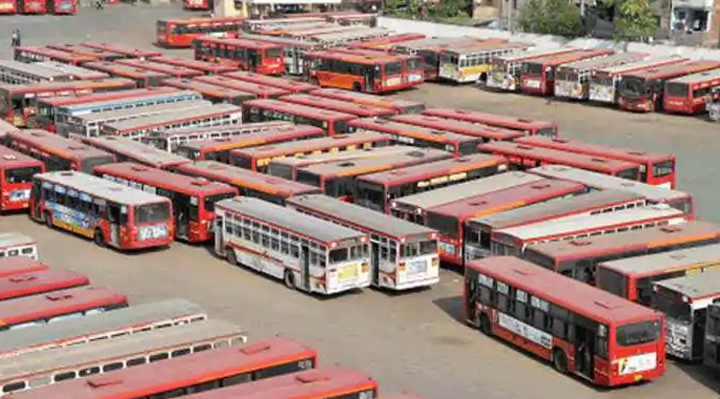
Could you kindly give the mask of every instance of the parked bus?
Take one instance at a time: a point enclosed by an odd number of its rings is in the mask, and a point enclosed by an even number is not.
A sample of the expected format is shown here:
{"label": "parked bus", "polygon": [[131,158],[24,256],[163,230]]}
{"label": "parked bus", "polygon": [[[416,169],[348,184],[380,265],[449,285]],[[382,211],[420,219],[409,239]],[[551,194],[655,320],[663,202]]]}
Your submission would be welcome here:
{"label": "parked bus", "polygon": [[109,136],[104,137],[87,137],[80,139],[83,143],[102,150],[114,155],[118,162],[130,162],[155,168],[166,170],[172,170],[181,165],[191,163],[190,159],[164,151],[143,143],[119,137]]}
{"label": "parked bus", "polygon": [[279,44],[236,38],[225,38],[205,36],[193,39],[194,59],[213,62],[233,66],[240,69],[267,75],[283,75],[285,70],[283,46]]}
{"label": "parked bus", "polygon": [[469,263],[466,268],[462,309],[465,321],[489,336],[494,336],[514,344],[552,363],[556,370],[564,374],[572,373],[587,379],[596,385],[611,386],[627,385],[660,377],[666,372],[665,349],[664,316],[660,313],[617,297],[585,284],[570,279],[514,257],[493,257]]}
{"label": "parked bus", "polygon": [[29,156],[8,148],[4,146],[0,146],[0,211],[12,211],[28,208],[28,202],[31,185],[32,175],[45,172],[45,165],[40,161]]}
{"label": "parked bus", "polygon": [[175,228],[175,238],[191,242],[202,242],[212,239],[215,203],[225,199],[234,197],[238,194],[238,190],[228,185],[207,180],[173,173],[154,168],[139,165],[131,163],[117,163],[101,166],[95,169],[95,174],[99,177],[140,190],[168,198],[172,204]]}
{"label": "parked bus", "polygon": [[213,7],[213,0],[185,0],[183,4],[183,8],[187,10],[211,10]]}
{"label": "parked bus", "polygon": [[279,97],[281,101],[338,112],[354,115],[359,118],[387,118],[395,114],[395,111],[387,108],[377,107],[363,104],[349,103],[346,101],[338,100],[306,94],[296,94]]}
{"label": "parked bus", "polygon": [[112,62],[105,61],[86,62],[82,66],[107,73],[115,77],[129,79],[135,82],[138,88],[154,87],[161,86],[163,81],[164,80],[173,77],[167,74]]}
{"label": "parked bus", "polygon": [[20,130],[12,124],[8,122],[1,119],[0,120],[0,140],[2,140],[7,133],[12,132],[19,132]]}
{"label": "parked bus", "polygon": [[209,320],[195,323],[179,328],[168,328],[127,336],[121,339],[112,339],[64,348],[58,348],[15,356],[11,361],[0,364],[0,387],[7,393],[39,388],[78,378],[111,372],[177,357],[185,356],[198,352],[231,346],[236,346],[246,342],[246,337],[238,326],[218,320]]}
{"label": "parked bus", "polygon": [[184,68],[197,70],[206,75],[216,75],[234,71],[237,69],[227,65],[223,65],[212,62],[208,62],[184,58],[161,55],[161,56],[149,58],[149,60],[155,63],[177,66]]}
{"label": "parked bus", "polygon": [[[94,167],[102,164],[115,162],[114,155],[82,144],[76,141],[41,130],[26,130],[21,133],[8,133],[3,140],[7,146],[21,153],[41,161],[44,165],[44,172],[73,170],[91,173]],[[34,174],[25,178],[33,177]]]}
{"label": "parked bus", "polygon": [[424,225],[439,232],[440,245],[440,257],[442,261],[458,266],[463,266],[466,255],[464,254],[465,224],[469,219],[485,216],[511,209],[518,208],[536,203],[562,199],[585,193],[585,187],[578,183],[556,180],[549,180],[544,182],[534,182],[494,191],[475,196],[469,196],[457,201],[443,203],[437,206],[424,208]]}
{"label": "parked bus", "polygon": [[0,14],[7,15],[11,15],[15,14],[19,12],[18,4],[17,0],[3,0],[1,1],[0,2]]}
{"label": "parked bus", "polygon": [[[409,87],[418,85],[424,82],[424,72],[421,58],[415,55],[399,54],[382,53],[372,50],[365,50],[340,47],[330,50],[334,53],[341,53],[358,56],[367,57],[374,59],[391,61],[396,60],[400,61],[401,65],[401,81]],[[386,80],[391,80],[396,79],[389,73]],[[335,70],[345,73],[342,68],[334,67]]]}
{"label": "parked bus", "polygon": [[614,66],[626,64],[647,59],[649,55],[644,53],[623,52],[603,57],[587,59],[569,63],[558,66],[555,74],[554,93],[555,97],[577,100],[585,100],[589,99],[590,91],[590,82],[593,76],[598,70]]}
{"label": "parked bus", "polygon": [[[390,46],[390,52],[397,54],[416,55],[422,59],[423,77],[425,81],[434,81],[438,80],[441,55],[443,50],[453,46],[458,48],[475,45],[482,42],[478,39],[465,37],[459,38],[437,37],[430,38],[420,38],[416,40],[401,42]],[[507,43],[505,39],[488,39],[486,43],[492,43],[496,44]]]}
{"label": "parked bus", "polygon": [[486,83],[486,87],[496,90],[516,92],[520,90],[521,83],[522,67],[524,62],[551,56],[556,56],[577,50],[570,47],[559,47],[552,49],[544,48],[524,51],[502,55],[494,57],[490,60],[490,66]]}
{"label": "parked bus", "polygon": [[37,242],[32,238],[21,233],[13,232],[7,232],[3,233],[0,233],[0,258],[12,258],[20,256],[30,258],[34,260],[38,260]]}
{"label": "parked bus", "polygon": [[354,230],[251,197],[240,197],[216,203],[215,250],[217,255],[226,259],[231,265],[243,265],[282,280],[288,288],[326,295],[332,295],[369,286],[371,282],[368,235]]}
{"label": "parked bus", "polygon": [[252,197],[283,206],[288,198],[299,195],[320,193],[320,189],[315,187],[293,181],[246,170],[214,161],[198,161],[191,164],[181,166],[177,169],[177,173],[198,177],[227,184],[237,188],[242,196]]}
{"label": "parked bus", "polygon": [[720,68],[708,71],[696,73],[669,80],[665,84],[663,99],[663,110],[666,112],[688,114],[692,115],[706,112],[706,107],[708,100],[711,96],[712,89],[720,86]]}
{"label": "parked bus", "polygon": [[483,142],[498,141],[512,141],[517,138],[524,137],[525,133],[519,131],[495,127],[463,121],[446,119],[438,117],[423,115],[398,115],[390,118],[391,121],[436,130],[442,130],[461,135],[481,138]]}
{"label": "parked bus", "polygon": [[385,50],[383,46],[390,44],[397,44],[416,41],[417,40],[425,39],[428,36],[418,33],[395,33],[383,37],[360,41],[354,43],[350,43],[350,47],[364,49],[381,49]]}
{"label": "parked bus", "polygon": [[280,128],[292,126],[291,123],[278,121],[277,122],[249,123],[226,126],[204,127],[176,128],[162,131],[154,132],[141,140],[144,143],[149,144],[168,152],[176,152],[181,145],[192,142],[223,138],[227,138],[265,131]]}
{"label": "parked bus", "polygon": [[244,17],[215,17],[211,18],[198,18],[171,20],[158,20],[156,24],[156,42],[161,46],[169,48],[190,48],[194,39],[206,35],[221,35],[236,32],[240,30],[245,19]]}
{"label": "parked bus", "polygon": [[167,79],[163,81],[164,85],[186,90],[191,90],[199,93],[205,99],[215,104],[222,103],[234,104],[240,106],[246,101],[257,98],[255,94],[243,91],[228,88],[215,85],[194,80],[184,79]]}
{"label": "parked bus", "polygon": [[263,74],[245,71],[236,71],[228,73],[222,75],[225,77],[238,80],[266,86],[275,87],[285,90],[292,94],[306,93],[311,91],[317,89],[317,86],[302,82],[294,81],[279,77],[268,76]]}
{"label": "parked bus", "polygon": [[469,219],[465,224],[464,230],[465,238],[464,252],[466,256],[466,262],[490,256],[492,243],[491,238],[496,231],[523,226],[530,226],[550,220],[556,220],[572,216],[587,216],[605,214],[611,214],[622,210],[639,208],[646,206],[646,199],[636,194],[614,190],[596,191],[556,201],[544,202],[500,212],[482,217]]}
{"label": "parked bus", "polygon": [[571,52],[530,59],[522,62],[522,71],[520,77],[520,89],[523,93],[546,95],[553,95],[554,86],[557,68],[561,65],[578,61],[607,56],[614,54],[614,50],[608,49],[579,49]]}
{"label": "parked bus", "polygon": [[186,143],[178,147],[177,153],[181,156],[194,161],[201,160],[212,160],[224,163],[230,163],[230,155],[231,151],[244,148],[272,146],[279,143],[299,141],[316,138],[325,137],[325,132],[321,129],[313,126],[299,125],[284,127],[238,136]]}
{"label": "parked bus", "polygon": [[244,20],[240,30],[252,32],[263,32],[263,34],[267,34],[271,31],[279,27],[289,27],[311,23],[326,23],[327,21],[325,17],[321,14],[315,13],[304,13],[300,14],[285,15],[281,18],[248,19]]}
{"label": "parked bus", "polygon": [[495,142],[479,145],[478,150],[482,152],[505,156],[512,167],[522,170],[539,166],[554,164],[575,167],[622,178],[637,182],[640,177],[640,164],[633,162],[617,160],[575,153],[511,142]]}
{"label": "parked bus", "polygon": [[302,40],[297,40],[289,38],[264,35],[259,35],[243,33],[240,37],[246,39],[277,44],[283,46],[285,71],[286,74],[298,76],[306,74],[304,59],[305,53],[323,50],[323,45],[319,43],[315,43]]}
{"label": "parked bus", "polygon": [[11,84],[27,84],[57,81],[67,81],[73,79],[70,75],[58,70],[37,65],[34,63],[30,64],[12,60],[2,60],[0,63],[0,82]]}
{"label": "parked bus", "polygon": [[161,56],[163,52],[152,50],[147,50],[104,43],[94,43],[82,42],[79,46],[110,52],[121,55],[127,58],[148,59],[146,58]]}
{"label": "parked bus", "polygon": [[256,97],[260,99],[277,98],[290,93],[288,91],[277,87],[268,86],[229,78],[223,75],[214,75],[212,76],[205,76],[194,78],[195,81],[217,86],[224,88],[241,91],[253,94]]}
{"label": "parked bus", "polygon": [[704,344],[703,364],[707,367],[711,368],[715,370],[720,369],[720,304],[709,304],[707,311],[707,322],[705,331]]}
{"label": "parked bus", "polygon": [[696,247],[720,242],[720,227],[709,223],[693,221],[679,225],[659,226],[622,232],[609,235],[591,237],[575,240],[543,243],[527,248],[523,255],[524,258],[545,268],[556,271],[562,274],[591,284],[595,279],[597,264],[609,260],[625,258],[632,256],[664,252],[682,248]]}
{"label": "parked bus", "polygon": [[677,55],[660,57],[655,56],[645,60],[599,69],[595,73],[591,78],[589,99],[592,101],[613,104],[617,103],[619,99],[619,87],[622,79],[627,74],[672,64],[682,63],[688,60]]}
{"label": "parked bus", "polygon": [[212,104],[207,106],[155,115],[141,117],[114,123],[102,124],[101,135],[120,136],[137,140],[142,139],[155,132],[178,128],[234,126],[242,123],[242,108],[229,104]]}
{"label": "parked bus", "polygon": [[676,160],[674,155],[670,154],[655,153],[637,150],[614,147],[558,137],[549,137],[533,136],[516,139],[516,143],[537,147],[549,148],[561,151],[600,157],[610,159],[635,163],[640,165],[639,181],[647,184],[675,189],[676,183]]}
{"label": "parked bus", "polygon": [[504,157],[481,154],[475,154],[464,157],[444,160],[391,170],[363,175],[358,177],[354,203],[359,205],[380,212],[389,214],[391,210],[391,202],[396,198],[416,194],[467,181],[479,179],[492,175],[503,172],[507,169],[507,162]]}
{"label": "parked bus", "polygon": [[422,111],[423,115],[431,116],[453,120],[457,120],[523,132],[526,135],[557,136],[558,126],[554,122],[513,117],[504,115],[492,114],[479,111],[456,109],[449,109],[435,108]]}
{"label": "parked bus", "polygon": [[170,65],[162,63],[156,62],[152,59],[148,60],[132,59],[122,59],[115,62],[116,64],[128,66],[139,69],[156,72],[178,79],[190,79],[194,77],[204,75],[204,73],[195,69],[174,65]]}
{"label": "parked bus", "polygon": [[[50,269],[49,266],[29,256],[20,256],[19,250],[15,255],[10,256],[6,253],[3,253],[0,260],[0,278],[5,278],[9,276],[26,274]],[[7,236],[9,234],[20,234],[18,233],[0,233],[0,240],[4,240],[3,236]],[[0,345],[6,342],[3,341]]]}
{"label": "parked bus", "polygon": [[388,31],[382,28],[365,27],[356,29],[354,27],[345,31],[334,32],[330,33],[314,35],[308,39],[314,42],[318,42],[328,47],[351,50],[368,51],[373,51],[375,50],[368,49],[356,48],[349,46],[350,43],[386,36]]}
{"label": "parked bus", "polygon": [[89,285],[90,281],[87,277],[78,273],[63,269],[56,268],[40,271],[21,274],[0,278],[0,301],[8,300],[42,294]]}
{"label": "parked bus", "polygon": [[392,110],[399,114],[412,114],[422,112],[425,108],[424,102],[420,102],[386,97],[331,88],[318,88],[308,94],[319,97],[325,97],[331,99],[376,107],[387,108]]}
{"label": "parked bus", "polygon": [[51,97],[70,96],[76,97],[96,93],[130,90],[135,88],[135,82],[127,79],[102,79],[104,80],[82,81],[52,82],[23,85],[0,85],[0,118],[12,123],[18,127],[34,127],[37,118],[33,118],[37,113],[37,103],[39,99]]}
{"label": "parked bus", "polygon": [[277,100],[268,99],[247,101],[243,105],[244,114],[243,117],[245,122],[263,122],[277,120],[281,120],[291,122],[297,124],[303,124],[315,126],[323,129],[331,136],[349,132],[350,127],[349,122],[357,118],[355,115],[320,109],[295,104]]}
{"label": "parked bus", "polygon": [[59,62],[51,61],[45,61],[43,62],[36,62],[35,65],[60,71],[68,76],[72,79],[79,80],[92,80],[107,79],[111,77],[109,74],[74,65],[71,65]]}
{"label": "parked bus", "polygon": [[691,60],[683,62],[660,66],[628,73],[623,76],[618,89],[619,93],[618,105],[622,110],[638,112],[653,112],[661,109],[664,101],[664,89],[667,81],[678,77],[711,70],[720,67],[720,61],[706,60]]}
{"label": "parked bus", "polygon": [[169,246],[174,235],[174,226],[172,218],[172,208],[170,200],[161,196],[126,187],[85,173],[68,171],[61,171],[34,175],[30,200],[31,218],[37,221],[46,223],[49,228],[57,228],[69,231],[92,240],[100,247],[110,246],[122,250],[134,250],[144,248]]}
{"label": "parked bus", "polygon": [[510,54],[514,54],[522,50],[526,49],[531,46],[525,43],[513,42],[498,43],[493,40],[486,42],[479,42],[471,45],[459,46],[449,46],[440,52],[439,71],[438,78],[458,83],[481,82],[487,81],[487,76],[490,69],[490,62],[495,57]]}
{"label": "parked bus", "polygon": [[99,61],[109,61],[111,62],[124,57],[123,55],[115,52],[102,49],[92,48],[86,47],[80,44],[75,44],[63,43],[61,44],[49,44],[45,46],[47,48],[75,54],[95,57]]}
{"label": "parked bus", "polygon": [[[89,54],[81,54],[57,50],[42,46],[18,46],[13,48],[14,60],[26,63],[30,63],[46,61],[54,61],[78,66],[90,62],[97,61],[99,57]],[[24,4],[42,4],[43,9],[46,6],[44,0],[33,1],[23,0],[28,2]],[[18,6],[24,7],[22,1]]]}

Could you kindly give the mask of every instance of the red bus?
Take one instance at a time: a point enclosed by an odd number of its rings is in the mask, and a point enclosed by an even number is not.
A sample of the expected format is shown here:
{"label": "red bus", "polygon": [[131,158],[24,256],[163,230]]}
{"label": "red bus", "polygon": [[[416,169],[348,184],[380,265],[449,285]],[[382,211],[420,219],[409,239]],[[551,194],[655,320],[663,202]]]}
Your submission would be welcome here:
{"label": "red bus", "polygon": [[17,151],[41,161],[44,165],[44,171],[57,171],[72,170],[92,173],[93,168],[101,164],[112,163],[116,161],[113,155],[104,151],[85,145],[77,141],[59,136],[46,131],[38,130],[26,130],[20,133],[8,133],[3,140],[7,146]]}
{"label": "red bus", "polygon": [[204,73],[195,69],[188,68],[156,62],[154,60],[126,59],[116,60],[116,64],[118,64],[133,67],[139,69],[157,72],[163,74],[180,79],[189,79],[198,76],[204,75]]}
{"label": "red bus", "polygon": [[247,82],[229,78],[222,75],[214,75],[212,76],[203,76],[192,79],[195,81],[230,89],[250,93],[260,99],[276,98],[285,95],[290,94],[288,91],[280,88]]}
{"label": "red bus", "polygon": [[105,165],[95,168],[95,174],[99,177],[145,191],[155,193],[170,199],[174,210],[175,238],[191,242],[202,242],[213,238],[214,206],[218,201],[234,197],[238,194],[238,190],[226,184],[208,181],[204,179],[181,175],[153,168],[125,162]]}
{"label": "red bus", "polygon": [[537,58],[532,58],[522,62],[522,69],[520,77],[520,88],[521,92],[525,93],[545,95],[553,95],[555,83],[555,71],[561,65],[583,60],[605,56],[612,55],[615,51],[610,49],[579,49],[574,51]]}
{"label": "red bus", "polygon": [[384,58],[390,60],[399,60],[402,64],[402,75],[403,83],[413,86],[424,82],[424,73],[423,62],[421,58],[415,55],[402,54],[392,53],[383,53],[373,50],[368,50],[338,47],[337,47],[332,49],[332,51],[336,52],[381,59]]}
{"label": "red bus", "polygon": [[578,183],[559,180],[548,180],[544,182],[533,182],[480,195],[467,197],[461,200],[447,203],[425,209],[424,225],[439,232],[439,251],[441,260],[457,266],[463,266],[465,258],[464,249],[465,234],[465,222],[470,219],[487,216],[503,211],[522,207],[531,204],[569,197],[587,192],[586,188]]}
{"label": "red bus", "polygon": [[46,0],[17,0],[18,7],[18,12],[22,14],[47,14],[47,7]]}
{"label": "red bus", "polygon": [[87,81],[51,82],[38,84],[18,85],[0,85],[0,117],[12,123],[18,127],[34,127],[30,124],[35,122],[33,117],[36,113],[38,100],[51,97],[79,97],[87,94],[135,89],[135,82],[131,80],[115,78]]}
{"label": "red bus", "polygon": [[83,42],[81,46],[94,49],[110,52],[123,55],[127,58],[134,58],[145,59],[151,57],[163,56],[162,52],[150,50],[146,50],[135,48],[121,46],[104,43],[93,43]]}
{"label": "red bus", "polygon": [[76,14],[78,10],[78,4],[77,0],[47,0],[47,5],[48,11],[55,15],[65,15]]}
{"label": "red bus", "polygon": [[86,56],[95,57],[97,61],[112,61],[123,58],[124,55],[109,51],[86,47],[80,44],[51,44],[44,46],[50,49]]}
{"label": "red bus", "polygon": [[199,177],[228,184],[238,188],[240,195],[257,198],[283,206],[287,198],[299,195],[320,193],[320,189],[293,181],[254,172],[214,161],[197,161],[197,162],[179,167],[177,172],[182,174]]}
{"label": "red bus", "polygon": [[348,123],[350,132],[364,131],[380,133],[389,136],[396,142],[416,146],[423,148],[431,148],[438,149],[449,152],[456,157],[470,155],[478,152],[477,147],[485,141],[481,138],[461,135],[447,131],[429,129],[422,127],[385,120],[364,118],[351,121]]}
{"label": "red bus", "polygon": [[382,46],[388,44],[392,44],[409,41],[412,41],[426,38],[427,36],[423,34],[415,33],[402,33],[398,34],[393,34],[389,36],[353,43],[349,44],[351,48],[366,49],[370,49],[372,50],[377,49],[378,46]]}
{"label": "red bus", "polygon": [[299,76],[305,73],[304,53],[321,50],[325,47],[320,43],[303,40],[297,40],[283,37],[243,33],[240,37],[258,41],[280,44],[284,46],[285,64],[285,73],[289,75],[294,75]]}
{"label": "red bus", "polygon": [[213,75],[222,74],[228,72],[236,71],[236,68],[226,65],[222,65],[215,63],[184,58],[165,56],[161,56],[157,57],[153,57],[148,59],[156,63],[178,66],[179,67],[201,71],[204,75]]}
{"label": "red bus", "polygon": [[495,336],[512,343],[552,363],[556,370],[563,374],[572,373],[601,386],[615,386],[631,384],[660,377],[666,372],[664,315],[585,284],[570,279],[514,257],[493,257],[468,263],[466,267],[462,309],[465,321],[489,336]]}
{"label": "red bus", "polygon": [[297,94],[280,97],[280,100],[307,106],[319,108],[355,115],[359,118],[386,118],[395,114],[395,111],[387,108],[377,107],[361,104],[349,103],[346,101],[337,100],[305,94]]}
{"label": "red bus", "polygon": [[0,14],[7,14],[11,15],[17,13],[18,11],[18,7],[17,0],[3,0],[1,1],[0,2]]}
{"label": "red bus", "polygon": [[706,104],[711,95],[713,88],[720,87],[720,69],[715,69],[710,71],[700,72],[669,80],[665,84],[663,99],[663,110],[667,112],[687,114],[696,114],[706,111]]}
{"label": "red bus", "polygon": [[357,190],[354,203],[384,213],[390,213],[391,202],[396,198],[436,189],[450,185],[481,178],[505,171],[507,167],[507,161],[504,157],[481,154],[474,154],[465,157],[450,159],[403,168],[364,175],[357,178]]}
{"label": "red bus", "polygon": [[423,110],[422,114],[446,119],[463,121],[478,124],[486,125],[506,129],[519,131],[527,135],[557,136],[558,132],[558,127],[556,123],[548,121],[534,120],[523,118],[519,118],[503,115],[492,114],[479,111],[456,109],[447,109],[436,108]]}
{"label": "red bus", "polygon": [[512,141],[520,137],[524,137],[525,133],[513,130],[495,127],[463,121],[445,119],[438,117],[423,115],[398,115],[389,119],[392,121],[417,126],[430,129],[442,130],[462,135],[482,138],[484,142],[497,141]]}
{"label": "red bus", "polygon": [[287,91],[292,94],[305,93],[317,89],[317,86],[302,82],[294,81],[279,77],[275,77],[247,71],[234,71],[236,72],[226,73],[222,75],[229,78],[265,86],[276,87]]}
{"label": "red bus", "polygon": [[204,99],[216,104],[221,103],[227,103],[241,106],[244,101],[255,99],[256,95],[248,92],[231,89],[194,80],[186,79],[167,79],[163,81],[163,85],[181,89],[196,91],[202,95]]}
{"label": "red bus", "polygon": [[547,148],[568,152],[636,163],[640,165],[640,176],[639,181],[647,184],[671,188],[676,188],[676,160],[674,155],[620,148],[556,137],[531,136],[518,139],[514,142],[533,146]]}
{"label": "red bus", "polygon": [[425,110],[425,102],[420,102],[386,97],[363,93],[353,92],[345,90],[329,88],[320,88],[309,93],[310,95],[338,100],[377,107],[392,109],[399,114],[410,114],[419,113]]}
{"label": "red bus", "polygon": [[720,67],[720,61],[702,60],[689,60],[684,62],[658,66],[628,73],[624,75],[619,85],[619,95],[618,104],[620,109],[628,111],[641,112],[651,112],[662,109],[664,91],[667,81],[678,77],[711,70]]}
{"label": "red bus", "polygon": [[[45,165],[40,161],[4,146],[0,146],[0,211],[10,211],[28,208],[28,202],[32,180],[32,176],[37,173],[43,173],[45,170]],[[18,132],[13,132],[13,134],[23,134]]]}
{"label": "red bus", "polygon": [[54,268],[40,271],[17,274],[2,278],[0,278],[0,301],[24,297],[89,285],[90,281],[87,277],[78,273],[63,269]]}
{"label": "red bus", "polygon": [[0,302],[0,319],[3,323],[0,327],[0,331],[12,330],[26,327],[43,325],[65,319],[88,315],[128,307],[128,300],[125,295],[106,288],[91,286],[87,286],[39,295],[32,296]]}
{"label": "red bus", "polygon": [[179,155],[173,154],[140,142],[119,137],[109,136],[99,137],[80,137],[79,140],[85,144],[97,148],[113,155],[118,162],[130,162],[165,170],[171,170],[179,166],[193,161]]}
{"label": "red bus", "polygon": [[526,169],[544,165],[555,164],[569,166],[615,176],[629,180],[638,181],[640,176],[640,164],[633,162],[616,160],[540,147],[508,142],[494,142],[480,145],[478,149],[482,152],[505,156],[511,165],[518,169]]}
{"label": "red bus", "polygon": [[320,109],[309,107],[272,99],[246,101],[243,105],[243,118],[245,122],[264,122],[278,120],[289,121],[296,124],[305,124],[323,128],[331,137],[338,134],[347,133],[350,129],[349,122],[356,119],[355,115]]}
{"label": "red bus", "polygon": [[193,41],[194,55],[195,59],[230,65],[241,69],[268,75],[283,75],[285,70],[284,57],[284,47],[279,44],[243,39],[237,39],[219,38],[206,36],[197,38]]}
{"label": "red bus", "polygon": [[[214,35],[232,33],[240,31],[245,17],[218,17],[216,18],[197,18],[173,20],[158,20],[156,23],[156,43],[164,47],[173,48],[190,48],[194,39],[206,35]],[[160,52],[157,56],[163,56]]]}
{"label": "red bus", "polygon": [[212,10],[214,1],[212,0],[185,0],[183,6],[187,10]]}
{"label": "red bus", "polygon": [[49,269],[48,265],[28,256],[5,256],[0,259],[0,278],[5,278],[10,276],[27,274],[28,273],[32,273]]}
{"label": "red bus", "polygon": [[83,66],[87,68],[104,72],[116,77],[130,79],[134,81],[138,88],[143,88],[155,86],[162,86],[162,81],[171,77],[170,75],[158,72],[140,68],[124,65],[118,63],[103,61],[92,62],[84,63]]}
{"label": "red bus", "polygon": [[225,137],[202,141],[196,141],[183,144],[178,147],[177,154],[193,161],[202,160],[212,160],[224,163],[230,163],[230,152],[238,149],[263,146],[272,146],[273,144],[324,137],[326,133],[321,129],[313,126],[299,125],[294,125],[283,127],[231,137]]}
{"label": "red bus", "polygon": [[[72,53],[64,51],[51,49],[46,47],[34,46],[19,46],[13,48],[14,54],[14,60],[28,63],[50,61],[59,62],[77,66],[89,62],[98,61],[98,57],[93,55],[85,54]],[[42,4],[43,9],[45,6],[45,0],[40,0],[39,2],[31,4]],[[22,2],[18,3],[22,8]]]}

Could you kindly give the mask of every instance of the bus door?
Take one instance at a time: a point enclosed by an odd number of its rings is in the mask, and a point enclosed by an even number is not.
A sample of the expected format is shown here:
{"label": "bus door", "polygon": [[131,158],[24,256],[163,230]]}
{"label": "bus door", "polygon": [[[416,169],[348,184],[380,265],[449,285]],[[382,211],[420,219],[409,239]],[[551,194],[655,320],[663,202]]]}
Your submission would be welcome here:
{"label": "bus door", "polygon": [[40,221],[42,217],[41,206],[42,200],[41,202],[42,190],[41,185],[42,183],[38,180],[34,180],[33,183],[31,193],[31,198],[32,214],[33,218]]}
{"label": "bus door", "polygon": [[310,283],[311,278],[310,269],[310,256],[309,247],[306,245],[301,245],[300,262],[301,272],[303,276],[303,285],[305,290],[310,291],[311,287],[311,281]]}
{"label": "bus door", "polygon": [[365,92],[374,92],[374,87],[375,77],[382,77],[381,68],[380,64],[373,67],[365,67]]}
{"label": "bus door", "polygon": [[215,253],[225,255],[225,249],[223,243],[223,238],[224,230],[223,232],[224,224],[224,215],[216,215],[214,222],[215,223],[214,230],[214,241]]}
{"label": "bus door", "polygon": [[118,204],[109,202],[107,205],[107,211],[109,224],[110,236],[107,241],[114,246],[119,246],[120,240],[120,227],[124,219],[126,222],[128,218],[127,214],[128,210],[126,206],[122,206]]}
{"label": "bus door", "polygon": [[575,350],[575,371],[591,380],[594,378],[594,360],[595,350],[596,332],[578,323],[574,324],[575,336],[574,344]]}
{"label": "bus door", "polygon": [[380,250],[379,243],[371,240],[371,244],[372,280],[373,284],[378,285],[380,284],[379,278],[380,268]]}
{"label": "bus door", "polygon": [[[190,201],[194,199],[197,203],[197,197],[192,198],[183,194],[175,193],[174,197],[173,206],[176,211],[175,215],[176,235],[181,238],[188,238],[189,234],[188,227],[189,229],[189,214],[191,206]],[[197,208],[197,204],[193,205]]]}

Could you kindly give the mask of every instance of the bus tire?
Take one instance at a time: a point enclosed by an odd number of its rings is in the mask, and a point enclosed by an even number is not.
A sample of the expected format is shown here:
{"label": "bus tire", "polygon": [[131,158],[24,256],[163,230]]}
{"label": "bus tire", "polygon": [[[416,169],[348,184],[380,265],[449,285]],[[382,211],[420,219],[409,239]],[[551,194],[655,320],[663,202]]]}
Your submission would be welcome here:
{"label": "bus tire", "polygon": [[95,229],[95,230],[93,238],[94,243],[99,247],[104,248],[106,245],[103,232],[99,229]]}
{"label": "bus tire", "polygon": [[294,273],[290,270],[285,270],[284,275],[284,283],[287,288],[291,289],[295,289],[296,287],[295,282],[295,278]]}
{"label": "bus tire", "polygon": [[360,83],[356,82],[354,83],[353,84],[353,91],[356,92],[361,92],[362,90]]}
{"label": "bus tire", "polygon": [[487,336],[491,336],[493,335],[490,321],[488,317],[484,312],[480,317],[479,328],[479,329],[483,334]]}
{"label": "bus tire", "polygon": [[554,348],[552,352],[552,359],[553,367],[560,373],[565,375],[568,371],[568,364],[567,357],[565,353],[562,349],[558,348]]}
{"label": "bus tire", "polygon": [[238,266],[238,263],[237,258],[235,252],[232,248],[226,248],[226,258],[227,262],[234,266]]}

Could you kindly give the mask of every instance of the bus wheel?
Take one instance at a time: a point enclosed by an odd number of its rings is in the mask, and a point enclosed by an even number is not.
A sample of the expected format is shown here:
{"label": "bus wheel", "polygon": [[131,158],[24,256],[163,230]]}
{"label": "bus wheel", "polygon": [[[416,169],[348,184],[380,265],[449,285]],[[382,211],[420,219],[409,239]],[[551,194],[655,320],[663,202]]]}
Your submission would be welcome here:
{"label": "bus wheel", "polygon": [[353,91],[357,92],[361,92],[362,90],[360,83],[356,82],[354,83],[353,84]]}
{"label": "bus wheel", "polygon": [[93,240],[96,245],[101,248],[106,246],[106,245],[103,233],[100,229],[96,229],[94,233]]}
{"label": "bus wheel", "polygon": [[226,251],[226,258],[227,262],[234,266],[238,266],[238,263],[235,252],[232,248],[227,248]]}
{"label": "bus wheel", "polygon": [[555,348],[552,353],[552,357],[553,365],[556,370],[562,374],[566,374],[568,370],[567,358],[563,350],[558,348]]}
{"label": "bus wheel", "polygon": [[296,287],[295,282],[295,278],[293,272],[290,270],[285,270],[284,275],[284,283],[288,289],[295,289]]}
{"label": "bus wheel", "polygon": [[489,319],[486,314],[483,313],[480,318],[479,328],[482,333],[487,336],[492,336],[492,328]]}

